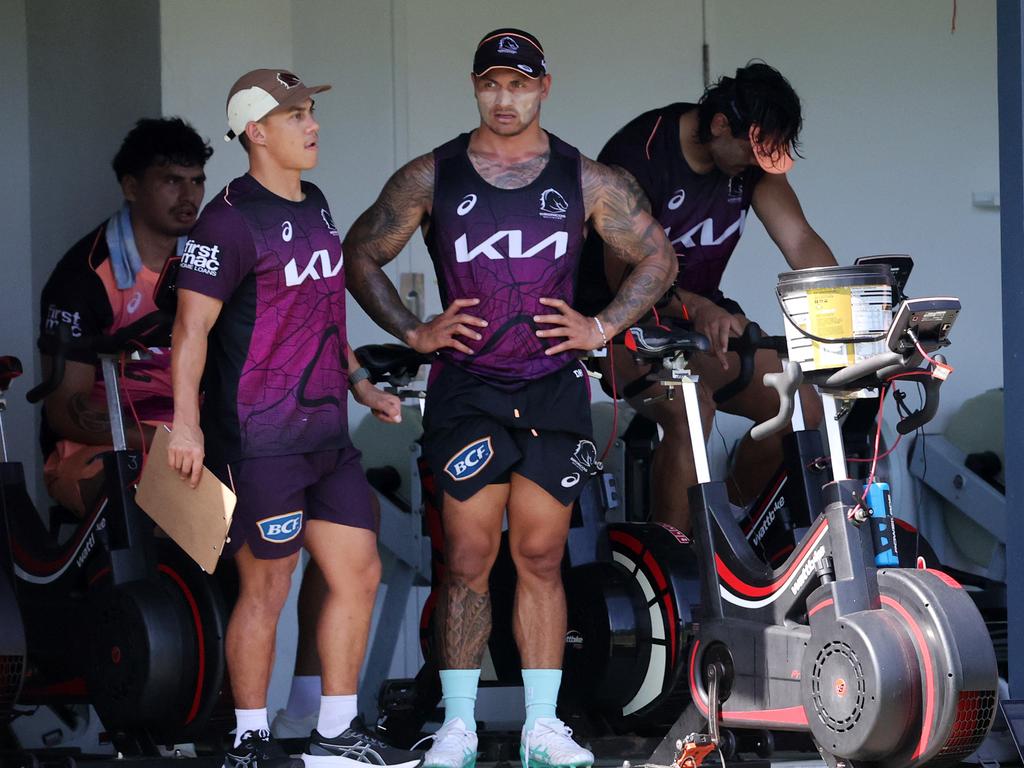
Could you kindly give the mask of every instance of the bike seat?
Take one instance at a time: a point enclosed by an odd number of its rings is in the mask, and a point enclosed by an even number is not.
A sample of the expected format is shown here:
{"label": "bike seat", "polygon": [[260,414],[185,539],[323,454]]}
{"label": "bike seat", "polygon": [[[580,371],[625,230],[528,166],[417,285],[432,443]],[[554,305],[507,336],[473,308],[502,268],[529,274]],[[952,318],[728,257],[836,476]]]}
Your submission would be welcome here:
{"label": "bike seat", "polygon": [[409,347],[399,344],[392,343],[388,344],[366,345],[355,350],[355,355],[361,365],[368,370],[372,381],[376,383],[387,378],[404,377],[411,377],[416,373],[420,366],[431,362],[431,356],[419,352]]}
{"label": "bike seat", "polygon": [[0,392],[4,392],[9,388],[11,381],[19,376],[23,373],[23,368],[19,358],[12,356],[2,356],[0,359]]}
{"label": "bike seat", "polygon": [[699,351],[707,352],[710,348],[709,341],[704,335],[691,330],[675,328],[669,329],[656,326],[635,326],[629,328],[625,336],[625,344],[637,357],[652,359],[662,359],[680,353],[686,354]]}

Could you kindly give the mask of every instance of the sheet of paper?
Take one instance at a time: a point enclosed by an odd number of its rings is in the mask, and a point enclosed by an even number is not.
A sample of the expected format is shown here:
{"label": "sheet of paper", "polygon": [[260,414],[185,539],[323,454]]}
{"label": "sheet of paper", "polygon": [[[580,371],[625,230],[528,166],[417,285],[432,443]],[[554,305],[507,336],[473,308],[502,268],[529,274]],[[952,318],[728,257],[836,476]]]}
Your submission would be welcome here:
{"label": "sheet of paper", "polygon": [[136,501],[146,514],[206,572],[213,573],[225,543],[236,501],[235,494],[207,469],[203,473],[198,485],[194,490],[168,465],[167,454],[169,431],[166,427],[157,428],[136,493]]}

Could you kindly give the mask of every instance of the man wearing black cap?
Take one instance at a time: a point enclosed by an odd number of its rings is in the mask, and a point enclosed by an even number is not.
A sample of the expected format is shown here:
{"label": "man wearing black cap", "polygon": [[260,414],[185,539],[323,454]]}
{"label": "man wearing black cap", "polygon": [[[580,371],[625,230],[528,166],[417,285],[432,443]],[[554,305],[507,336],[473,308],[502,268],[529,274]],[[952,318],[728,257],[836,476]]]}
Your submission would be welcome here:
{"label": "man wearing black cap", "polygon": [[[281,70],[255,70],[237,80],[227,101],[228,140],[238,135],[248,155],[250,172],[230,182],[204,210],[185,247],[181,262],[172,362],[174,417],[169,449],[169,463],[195,487],[205,459],[239,497],[225,551],[236,559],[240,590],[227,630],[226,649],[237,720],[235,745],[227,754],[224,768],[282,768],[298,765],[270,737],[265,706],[277,625],[301,546],[307,547],[327,583],[317,629],[322,669],[322,694],[318,722],[302,758],[307,767],[328,768],[365,763],[393,768],[414,768],[420,756],[392,749],[364,731],[356,718],[356,690],[380,573],[372,495],[347,431],[347,392],[386,421],[400,420],[400,401],[370,385],[346,341],[344,278],[340,240],[323,193],[300,176],[317,165],[319,126],[313,115],[312,95],[330,86],[306,87],[295,74]],[[200,379],[205,393],[199,409]]]}
{"label": "man wearing black cap", "polygon": [[[598,157],[639,184],[643,204],[664,227],[679,260],[679,270],[673,290],[657,304],[660,317],[689,319],[712,342],[712,353],[693,356],[691,367],[698,377],[705,436],[709,433],[716,406],[711,394],[734,378],[739,366],[735,355],[727,353],[729,337],[740,335],[748,322],[738,303],[724,296],[718,284],[742,233],[748,211],[752,207],[793,269],[835,265],[831,251],[808,223],[785,174],[792,165],[802,121],[800,99],[780,72],[763,63],[753,62],[708,88],[697,104],[678,103],[644,113],[613,135]],[[646,380],[650,368],[637,364],[624,348],[618,346],[609,357],[598,360],[604,383],[618,381],[617,392],[608,394],[627,397],[637,410],[663,427],[664,436],[653,457],[654,518],[689,533],[688,488],[697,481],[685,412],[679,400],[652,399],[661,389]],[[588,238],[576,306],[582,312],[599,312],[611,299],[625,273],[613,247],[596,234]],[[756,443],[747,437],[737,450],[730,489],[734,503],[749,504],[768,481],[781,462],[781,434]],[[777,413],[778,402],[774,392],[758,385],[765,372],[781,369],[775,352],[759,351],[752,385],[718,408],[761,422]],[[814,428],[821,420],[821,407],[811,387],[800,390],[806,425]]]}
{"label": "man wearing black cap", "polygon": [[[676,262],[661,227],[640,207],[636,187],[539,127],[540,110],[552,84],[543,50],[536,37],[517,29],[499,29],[483,37],[474,57],[472,79],[480,117],[479,127],[410,162],[390,178],[377,201],[357,220],[344,240],[349,289],[373,320],[420,352],[438,352],[424,414],[424,454],[440,487],[448,573],[434,620],[446,717],[424,762],[435,768],[465,768],[475,763],[477,742],[474,707],[482,657],[491,628],[488,576],[497,555],[506,508],[511,552],[517,571],[514,632],[522,660],[526,707],[521,749],[523,765],[546,768],[590,765],[594,756],[571,739],[571,731],[555,716],[567,620],[560,567],[574,500],[600,465],[591,435],[588,381],[577,352],[601,348],[653,304],[672,283]],[[612,301],[595,316],[580,315],[571,306],[586,227],[598,230],[633,268]],[[417,229],[421,227],[438,277],[444,313],[425,324],[407,310],[381,267],[395,258]]]}

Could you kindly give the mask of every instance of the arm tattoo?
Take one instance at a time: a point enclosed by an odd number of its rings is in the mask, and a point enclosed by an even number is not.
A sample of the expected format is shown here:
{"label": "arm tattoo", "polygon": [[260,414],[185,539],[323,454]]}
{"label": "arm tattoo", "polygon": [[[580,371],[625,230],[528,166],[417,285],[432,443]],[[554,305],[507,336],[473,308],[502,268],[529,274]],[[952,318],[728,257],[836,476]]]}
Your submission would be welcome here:
{"label": "arm tattoo", "polygon": [[419,325],[420,321],[403,304],[396,289],[382,268],[399,254],[428,214],[433,194],[433,156],[428,154],[415,159],[400,169],[389,179],[377,200],[354,223],[344,239],[345,270],[348,289],[371,318],[387,331],[404,341],[406,333]]}
{"label": "arm tattoo", "polygon": [[67,411],[72,423],[81,430],[99,435],[110,435],[110,418],[105,409],[97,409],[91,403],[89,397],[86,393],[79,392],[71,396],[67,403]]}
{"label": "arm tattoo", "polygon": [[617,172],[584,157],[582,175],[584,198],[593,225],[613,254],[631,265],[633,269],[620,286],[614,298],[601,314],[606,322],[619,331],[638,319],[660,299],[672,284],[678,267],[676,257],[659,223],[648,213],[645,195],[633,177],[624,171]]}
{"label": "arm tattoo", "polygon": [[464,582],[449,579],[444,585],[435,620],[435,635],[439,652],[438,662],[441,669],[476,669],[481,666],[483,656],[491,631],[491,603],[489,593],[480,594],[473,591]]}

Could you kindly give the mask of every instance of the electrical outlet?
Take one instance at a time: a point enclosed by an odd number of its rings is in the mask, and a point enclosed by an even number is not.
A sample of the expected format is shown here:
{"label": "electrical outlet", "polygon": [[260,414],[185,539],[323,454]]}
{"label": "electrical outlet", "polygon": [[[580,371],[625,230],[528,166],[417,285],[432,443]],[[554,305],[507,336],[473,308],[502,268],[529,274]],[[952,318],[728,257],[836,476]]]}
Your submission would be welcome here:
{"label": "electrical outlet", "polygon": [[424,273],[414,273],[402,272],[400,276],[399,292],[403,303],[409,311],[422,321],[424,314],[425,303],[424,294]]}

